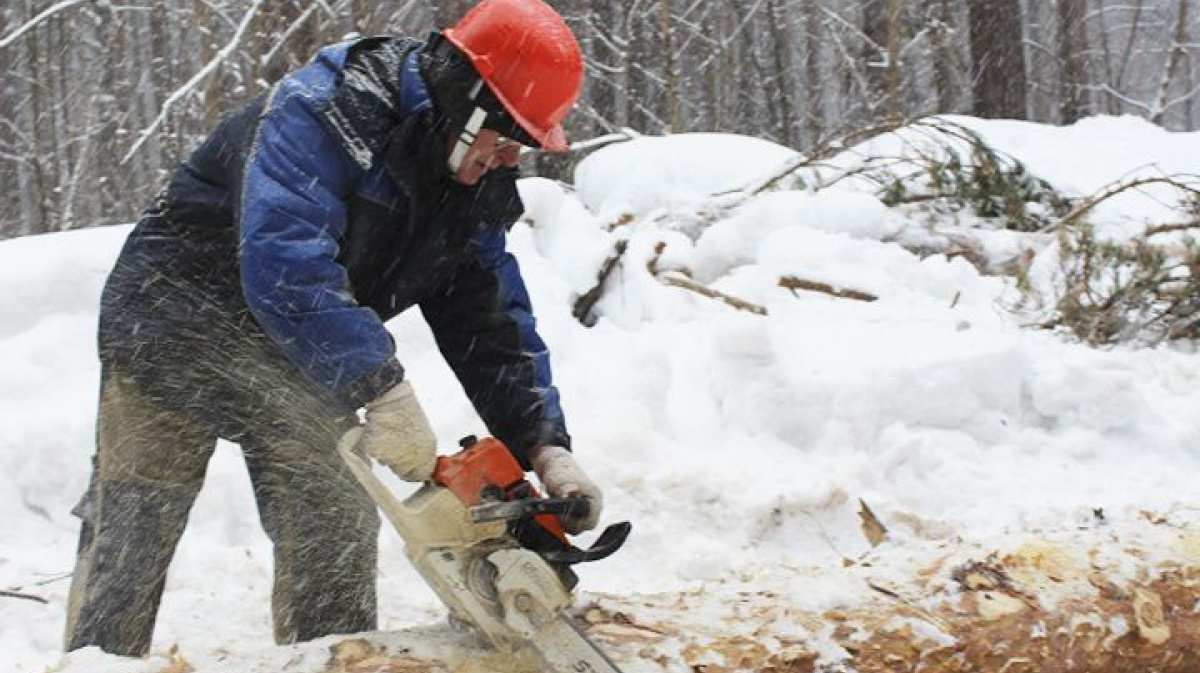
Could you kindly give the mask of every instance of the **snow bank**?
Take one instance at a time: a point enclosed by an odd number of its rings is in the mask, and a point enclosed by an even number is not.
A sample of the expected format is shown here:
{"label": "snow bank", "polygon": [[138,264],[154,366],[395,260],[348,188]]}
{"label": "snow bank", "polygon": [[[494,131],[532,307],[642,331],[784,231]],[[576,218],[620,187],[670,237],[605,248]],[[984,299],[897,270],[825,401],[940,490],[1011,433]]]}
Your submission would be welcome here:
{"label": "snow bank", "polygon": [[[1110,185],[1139,179],[1184,176],[1194,179],[1200,154],[1200,132],[1173,133],[1135,116],[1093,116],[1066,127],[1050,127],[1030,122],[1010,120],[985,120],[948,114],[928,119],[929,124],[960,126],[979,135],[992,150],[1021,162],[1030,174],[1049,183],[1059,194],[1070,199],[1083,199]],[[905,127],[876,137],[823,162],[821,169],[803,173],[810,181],[820,184],[846,172],[852,173],[868,162],[887,158],[896,173],[905,173],[905,164],[893,161],[898,157],[945,156],[948,146],[965,158],[968,153],[965,142],[925,125]],[[1119,194],[1101,204],[1090,216],[1101,232],[1116,236],[1130,236],[1150,225],[1179,221],[1180,191],[1162,183],[1145,185]],[[844,179],[841,188],[873,192],[877,184],[861,178]]]}
{"label": "snow bank", "polygon": [[581,202],[604,219],[626,212],[643,214],[656,208],[742,187],[747,181],[776,167],[796,155],[794,151],[762,139],[719,133],[699,133],[660,137],[646,136],[608,147],[590,156],[578,166],[574,175]]}
{"label": "snow bank", "polygon": [[[821,192],[779,191],[754,197],[731,211],[710,196],[757,179],[793,154],[757,139],[702,135],[642,139],[600,151],[580,165],[574,190],[543,180],[522,181],[528,212],[510,236],[536,304],[580,459],[606,488],[608,520],[633,520],[636,532],[619,557],[581,569],[585,591],[658,592],[709,581],[718,601],[721,581],[756,568],[836,564],[867,551],[856,513],[861,497],[895,530],[891,544],[920,546],[951,535],[978,540],[1001,532],[1070,526],[1101,508],[1115,524],[1145,511],[1187,508],[1200,462],[1194,447],[1200,428],[1200,356],[1166,349],[1096,351],[1019,327],[1006,308],[1008,285],[959,259],[920,258],[894,242],[922,227],[850,183]],[[43,596],[49,604],[9,599],[0,615],[0,649],[12,659],[0,672],[38,670],[57,661],[67,581],[58,577],[73,567],[75,523],[68,513],[87,479],[98,372],[94,354],[95,307],[125,228],[28,238],[0,245],[0,451],[0,586]],[[225,650],[249,651],[269,643],[270,549],[257,524],[251,491],[235,445],[221,444],[172,571],[156,635],[156,653],[180,642],[192,664],[219,662]],[[961,119],[1051,181],[1083,188],[1127,174],[1152,160],[1181,169],[1192,137],[1121,119],[1096,120],[1066,128]],[[414,313],[388,325],[444,445],[482,428],[422,323]],[[380,577],[383,628],[436,622],[441,610],[403,559],[393,533],[384,531]],[[686,272],[703,284],[762,306],[770,315],[758,315],[662,282],[651,272]],[[627,246],[593,311],[594,327],[583,327],[570,312],[621,241]],[[779,287],[785,274],[871,294],[879,300],[865,302]],[[67,671],[119,671],[115,660],[84,652],[68,660]],[[1149,200],[1134,200],[1107,217],[1157,217]],[[834,587],[822,600],[831,605],[845,597]]]}

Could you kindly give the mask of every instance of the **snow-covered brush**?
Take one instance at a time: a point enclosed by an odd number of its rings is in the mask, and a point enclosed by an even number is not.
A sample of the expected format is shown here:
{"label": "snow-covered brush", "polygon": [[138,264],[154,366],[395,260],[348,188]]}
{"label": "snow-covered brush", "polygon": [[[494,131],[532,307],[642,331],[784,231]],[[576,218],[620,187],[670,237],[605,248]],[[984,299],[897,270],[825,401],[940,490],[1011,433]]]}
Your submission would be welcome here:
{"label": "snow-covered brush", "polygon": [[[797,181],[815,192],[843,182],[858,182],[869,188],[888,206],[924,205],[942,212],[970,209],[977,217],[997,220],[1006,230],[1037,231],[1053,219],[1069,211],[1070,203],[1047,182],[1031,174],[1021,161],[993,147],[976,131],[944,117],[926,117],[897,128],[882,128],[865,136],[868,140],[820,162],[815,162],[796,173]],[[831,147],[846,146],[844,142],[834,142]]]}
{"label": "snow-covered brush", "polygon": [[[1040,233],[1057,235],[1046,256],[1032,259],[1017,275],[1021,298],[1015,309],[1026,312],[1039,327],[1063,331],[1087,343],[1098,346],[1125,343],[1153,345],[1171,341],[1197,341],[1200,337],[1200,224],[1200,175],[1156,175],[1115,181],[1078,202],[1066,215],[1042,228]],[[1180,195],[1173,208],[1179,220],[1144,225],[1131,235],[1096,223],[1091,217],[1102,205],[1124,194],[1165,186]],[[1162,206],[1167,200],[1157,198]]]}
{"label": "snow-covered brush", "polygon": [[1050,318],[1041,323],[1044,328],[1064,330],[1094,346],[1127,343],[1154,345],[1170,341],[1200,342],[1200,239],[1183,237],[1173,243],[1153,240],[1163,238],[1162,234],[1187,230],[1200,230],[1200,219],[1193,223],[1151,228],[1140,236],[1121,242],[1101,239],[1090,224],[1082,222],[1060,229],[1058,243],[1058,295]]}

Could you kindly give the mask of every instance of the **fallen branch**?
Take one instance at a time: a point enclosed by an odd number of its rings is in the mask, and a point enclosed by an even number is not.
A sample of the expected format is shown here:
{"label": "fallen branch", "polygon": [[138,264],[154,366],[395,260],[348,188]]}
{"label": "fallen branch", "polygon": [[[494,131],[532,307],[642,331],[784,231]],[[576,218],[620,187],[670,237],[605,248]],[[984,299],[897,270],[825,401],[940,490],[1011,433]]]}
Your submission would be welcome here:
{"label": "fallen branch", "polygon": [[1152,184],[1167,184],[1195,196],[1200,196],[1200,190],[1196,187],[1185,183],[1175,177],[1165,176],[1154,176],[1129,180],[1111,184],[1077,205],[1059,220],[1048,225],[1038,231],[1042,233],[1056,231],[1077,221],[1084,215],[1106,200],[1126,191]]}
{"label": "fallen branch", "polygon": [[1142,236],[1144,239],[1156,235],[1196,229],[1200,230],[1200,222],[1191,222],[1187,223],[1164,224],[1150,227],[1146,229]]}
{"label": "fallen branch", "polygon": [[873,302],[877,300],[877,296],[858,290],[838,288],[826,283],[811,281],[792,276],[784,276],[779,279],[778,285],[793,292],[800,290],[824,293],[835,297],[868,302]]}
{"label": "fallen branch", "polygon": [[9,590],[0,590],[0,597],[19,599],[37,602],[44,604],[48,604],[48,600],[40,596]]}
{"label": "fallen branch", "polygon": [[807,154],[798,153],[765,175],[752,181],[732,192],[713,194],[714,197],[732,195],[732,200],[723,206],[728,209],[742,204],[750,198],[772,189],[785,178],[804,168],[810,167],[823,160],[844,151],[849,146],[867,139],[897,130],[895,124],[887,124],[854,131],[839,138],[833,139],[813,149]]}
{"label": "fallen branch", "polygon": [[603,295],[603,289],[608,279],[627,250],[628,242],[622,240],[617,242],[614,254],[605,261],[598,276],[596,285],[576,300],[572,313],[575,318],[584,325],[590,325],[590,315],[595,305]]}
{"label": "fallen branch", "polygon": [[764,316],[768,315],[768,310],[764,307],[719,291],[695,281],[677,272],[667,272],[655,276],[658,280],[668,286],[677,287],[714,299],[719,300],[737,309]]}

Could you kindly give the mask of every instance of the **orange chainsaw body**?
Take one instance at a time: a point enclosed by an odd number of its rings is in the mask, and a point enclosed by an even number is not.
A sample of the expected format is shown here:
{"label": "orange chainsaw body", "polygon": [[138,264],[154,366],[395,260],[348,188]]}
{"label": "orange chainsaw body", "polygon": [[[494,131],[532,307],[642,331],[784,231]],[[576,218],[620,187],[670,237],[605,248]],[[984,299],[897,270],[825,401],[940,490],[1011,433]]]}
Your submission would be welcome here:
{"label": "orange chainsaw body", "polygon": [[[507,447],[500,441],[492,437],[480,439],[468,438],[463,440],[464,449],[457,454],[439,457],[432,478],[433,482],[451,490],[467,508],[481,504],[486,497],[509,499],[538,497],[538,493],[525,477],[525,473]],[[540,525],[564,543],[568,540],[556,516],[549,514],[539,514],[535,518]]]}

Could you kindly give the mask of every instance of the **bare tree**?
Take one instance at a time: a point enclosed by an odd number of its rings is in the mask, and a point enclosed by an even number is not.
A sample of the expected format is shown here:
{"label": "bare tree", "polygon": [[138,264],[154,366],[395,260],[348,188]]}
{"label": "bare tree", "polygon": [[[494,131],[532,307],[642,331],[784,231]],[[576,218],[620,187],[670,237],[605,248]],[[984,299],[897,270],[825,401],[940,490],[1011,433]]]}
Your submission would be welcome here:
{"label": "bare tree", "polygon": [[887,116],[887,112],[891,107],[890,87],[891,71],[889,41],[889,8],[892,0],[865,0],[861,6],[861,39],[860,50],[867,88],[864,92],[864,99],[872,120],[880,120]]}
{"label": "bare tree", "polygon": [[[643,133],[734,131],[804,148],[864,127],[940,112],[971,112],[983,116],[1068,122],[1097,111],[1138,114],[1174,129],[1194,128],[1200,75],[1192,63],[1196,0],[967,0],[629,0],[625,2],[551,0],[577,35],[585,55],[586,86],[568,125],[569,138],[584,140],[630,128]],[[478,0],[182,0],[160,3],[108,2],[104,0],[9,0],[0,8],[0,191],[0,237],[130,221],[161,187],[168,174],[223,116],[269,88],[279,77],[309,61],[318,48],[349,36],[396,33],[422,38],[432,29],[456,23]],[[556,158],[542,153],[530,166],[543,174],[566,179],[581,152]]]}
{"label": "bare tree", "polygon": [[784,11],[784,0],[769,0],[767,22],[770,29],[773,60],[772,64],[773,75],[772,82],[778,92],[777,101],[778,105],[779,137],[786,145],[796,145],[799,138],[796,107],[794,100],[793,87],[788,85],[792,79],[792,57],[789,49],[794,31],[787,19],[792,13]]}
{"label": "bare tree", "polygon": [[1087,0],[1057,0],[1058,18],[1058,36],[1059,56],[1062,67],[1060,103],[1061,121],[1065,124],[1073,123],[1088,112],[1088,87],[1085,56],[1088,46],[1086,25],[1084,21],[1087,7]]}
{"label": "bare tree", "polygon": [[822,53],[820,38],[821,24],[820,0],[803,0],[801,7],[803,13],[805,65],[804,74],[805,124],[807,141],[811,145],[818,145],[825,135],[825,78],[823,74]]}
{"label": "bare tree", "polygon": [[1021,6],[1019,0],[968,0],[970,43],[973,62],[972,75],[975,114],[982,117],[1026,119],[1026,85]]}
{"label": "bare tree", "polygon": [[936,110],[940,112],[952,112],[960,109],[962,94],[966,81],[961,75],[963,59],[959,56],[960,32],[953,4],[950,0],[927,0],[925,9],[926,21],[929,30],[930,50],[929,58],[932,62],[933,72],[933,84],[936,94]]}
{"label": "bare tree", "polygon": [[1161,123],[1166,112],[1172,107],[1195,96],[1196,91],[1194,90],[1175,100],[1169,100],[1170,92],[1180,70],[1189,57],[1185,47],[1189,43],[1188,0],[1178,0],[1175,29],[1156,95],[1150,105],[1148,116],[1153,123]]}
{"label": "bare tree", "polygon": [[476,3],[471,0],[439,0],[432,3],[433,15],[437,26],[441,27],[452,26],[468,12],[472,6]]}

